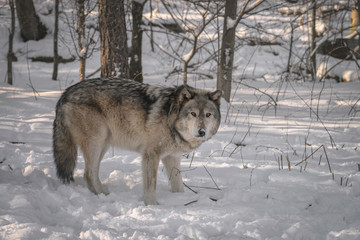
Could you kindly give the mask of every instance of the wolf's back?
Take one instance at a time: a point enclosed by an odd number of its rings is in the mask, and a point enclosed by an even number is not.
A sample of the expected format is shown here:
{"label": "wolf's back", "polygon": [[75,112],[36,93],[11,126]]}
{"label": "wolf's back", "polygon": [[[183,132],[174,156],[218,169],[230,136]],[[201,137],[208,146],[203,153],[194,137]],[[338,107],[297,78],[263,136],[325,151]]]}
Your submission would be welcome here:
{"label": "wolf's back", "polygon": [[56,107],[56,114],[55,119],[53,125],[53,153],[57,171],[57,175],[64,183],[68,183],[73,180],[73,172],[75,167],[77,155],[77,147],[74,141],[73,137],[69,128],[65,123],[64,100],[63,95],[59,100]]}

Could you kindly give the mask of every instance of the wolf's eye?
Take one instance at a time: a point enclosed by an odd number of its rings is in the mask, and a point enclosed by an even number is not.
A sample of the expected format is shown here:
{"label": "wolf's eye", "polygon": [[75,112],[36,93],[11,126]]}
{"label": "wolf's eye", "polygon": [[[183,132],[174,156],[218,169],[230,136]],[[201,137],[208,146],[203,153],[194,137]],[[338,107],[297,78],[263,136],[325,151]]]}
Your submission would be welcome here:
{"label": "wolf's eye", "polygon": [[206,113],[206,117],[208,118],[213,114],[210,113]]}
{"label": "wolf's eye", "polygon": [[195,112],[191,112],[191,115],[194,117],[196,117],[196,113]]}

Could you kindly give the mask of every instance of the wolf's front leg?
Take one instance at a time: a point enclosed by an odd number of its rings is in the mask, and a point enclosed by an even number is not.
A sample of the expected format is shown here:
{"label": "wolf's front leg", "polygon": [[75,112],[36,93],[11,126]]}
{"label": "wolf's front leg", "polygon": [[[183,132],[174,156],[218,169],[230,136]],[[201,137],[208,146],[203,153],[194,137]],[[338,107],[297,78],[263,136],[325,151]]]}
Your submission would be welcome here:
{"label": "wolf's front leg", "polygon": [[162,159],[162,161],[166,169],[167,174],[171,187],[171,191],[174,192],[183,192],[184,190],[183,182],[181,174],[180,158],[173,156],[166,156],[166,157]]}
{"label": "wolf's front leg", "polygon": [[160,160],[158,155],[153,153],[152,153],[147,152],[143,154],[142,161],[143,176],[144,194],[144,199],[145,205],[158,205],[157,201],[156,200],[156,192],[157,172]]}

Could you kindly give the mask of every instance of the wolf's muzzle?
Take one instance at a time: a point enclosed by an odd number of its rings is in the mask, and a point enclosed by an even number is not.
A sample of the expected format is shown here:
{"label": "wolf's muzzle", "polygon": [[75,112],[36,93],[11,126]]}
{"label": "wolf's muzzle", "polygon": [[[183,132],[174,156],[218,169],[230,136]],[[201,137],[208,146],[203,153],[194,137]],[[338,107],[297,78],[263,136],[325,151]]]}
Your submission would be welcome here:
{"label": "wolf's muzzle", "polygon": [[199,135],[199,137],[204,137],[206,133],[205,130],[206,129],[201,129],[203,128],[199,129],[198,133]]}

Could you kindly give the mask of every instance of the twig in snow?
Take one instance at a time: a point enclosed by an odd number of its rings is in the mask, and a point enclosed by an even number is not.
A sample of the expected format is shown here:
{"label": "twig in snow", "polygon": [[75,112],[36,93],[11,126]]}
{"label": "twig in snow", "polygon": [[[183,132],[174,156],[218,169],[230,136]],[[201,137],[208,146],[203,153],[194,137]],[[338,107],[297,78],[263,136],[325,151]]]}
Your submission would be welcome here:
{"label": "twig in snow", "polygon": [[250,189],[252,185],[252,179],[253,171],[254,171],[256,167],[255,167],[251,170],[250,177]]}
{"label": "twig in snow", "polygon": [[197,194],[198,192],[194,190],[186,184],[183,182],[183,185],[194,193]]}
{"label": "twig in snow", "polygon": [[348,114],[349,117],[354,110],[354,114],[355,112],[354,116],[355,115],[357,111],[356,108],[357,105],[360,100],[360,98],[358,98],[358,99],[352,106]]}
{"label": "twig in snow", "polygon": [[232,155],[236,150],[237,149],[240,147],[245,146],[243,143],[243,142],[247,136],[250,132],[250,130],[252,126],[252,123],[248,128],[248,130],[240,142],[236,144],[236,146],[232,152],[230,153],[229,157],[233,156]]}
{"label": "twig in snow", "polygon": [[[30,84],[27,86],[30,86],[32,88],[35,99],[36,100],[37,100],[37,96],[36,95],[40,96],[41,95],[37,92],[32,83],[30,75],[30,71],[28,56],[26,57],[27,61],[27,65],[28,75],[28,79]],[[28,44],[26,45],[27,49],[27,55],[29,51],[28,48]]]}
{"label": "twig in snow", "polygon": [[27,144],[25,142],[15,141],[10,141],[9,143],[16,145],[23,144]]}
{"label": "twig in snow", "polygon": [[[329,172],[332,173],[332,171],[329,160],[327,154],[326,150],[323,144],[319,147],[308,156],[304,159],[295,165],[296,166],[297,166],[305,161],[307,166],[307,162],[306,160],[313,156],[320,148],[323,148],[325,154],[325,158],[326,157],[329,169]],[[306,167],[305,165],[304,172]]]}
{"label": "twig in snow", "polygon": [[206,187],[202,186],[188,186],[186,187],[193,188],[205,189],[212,190],[217,190],[219,191],[222,190],[214,187],[208,187],[204,186]]}
{"label": "twig in snow", "polygon": [[208,173],[216,187],[217,187],[218,190],[221,190],[218,186],[214,179],[213,178],[211,174],[208,170],[204,164],[203,166],[205,169],[207,173]]}
{"label": "twig in snow", "polygon": [[332,145],[332,147],[337,149],[336,143],[335,142],[332,136],[329,131],[325,125],[325,124],[320,117],[306,101],[299,95],[294,87],[291,83],[290,81],[289,83],[297,97],[301,99],[306,106],[309,107],[310,111],[314,113],[315,114],[317,118],[320,122],[325,130],[329,136],[331,145]]}
{"label": "twig in snow", "polygon": [[274,102],[274,106],[276,107],[277,105],[277,101],[269,94],[263,91],[256,87],[251,86],[242,82],[238,82],[239,84],[244,86],[255,90],[267,96]]}
{"label": "twig in snow", "polygon": [[237,127],[229,143],[223,148],[222,152],[221,157],[223,156],[226,148],[232,143],[233,143],[233,140],[237,132],[238,128],[239,127]]}
{"label": "twig in snow", "polygon": [[193,203],[199,202],[197,201],[199,200],[194,200],[190,202],[189,202],[183,205],[186,206],[187,206]]}
{"label": "twig in snow", "polygon": [[290,161],[288,156],[287,154],[286,159],[288,164],[288,168],[290,172],[291,170],[291,166]]}
{"label": "twig in snow", "polygon": [[190,162],[189,168],[191,168],[194,157],[195,152],[194,151]]}

